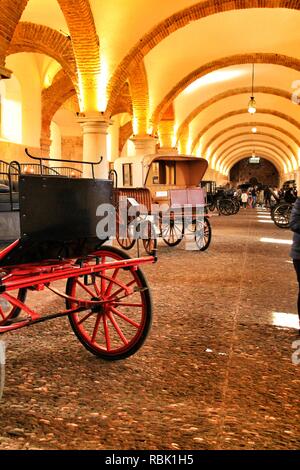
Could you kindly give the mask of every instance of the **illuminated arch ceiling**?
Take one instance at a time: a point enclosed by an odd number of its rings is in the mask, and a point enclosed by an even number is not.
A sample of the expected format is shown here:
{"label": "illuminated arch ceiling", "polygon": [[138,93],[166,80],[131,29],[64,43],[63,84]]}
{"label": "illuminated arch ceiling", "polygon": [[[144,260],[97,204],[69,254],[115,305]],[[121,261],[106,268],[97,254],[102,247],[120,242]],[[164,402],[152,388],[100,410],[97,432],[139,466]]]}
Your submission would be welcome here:
{"label": "illuminated arch ceiling", "polygon": [[[299,164],[300,120],[300,108],[289,100],[292,91],[292,83],[300,79],[300,13],[297,2],[264,1],[248,2],[229,0],[197,2],[189,0],[171,0],[157,1],[137,0],[106,2],[89,0],[100,42],[101,64],[107,72],[107,90],[113,90],[112,85],[120,80],[119,85],[127,78],[123,63],[131,67],[139,61],[144,63],[148,87],[149,103],[144,107],[150,119],[172,91],[177,90],[172,99],[175,112],[175,125],[177,129],[190,117],[197,108],[218,96],[221,98],[207,106],[188,121],[188,148],[181,149],[185,152],[193,147],[198,156],[205,149],[204,157],[220,167],[224,155],[218,146],[227,136],[234,143],[234,134],[245,132],[254,141],[259,138],[259,133],[272,134],[273,137],[263,136],[274,141],[286,159],[286,168],[279,157],[274,156],[282,172],[295,170]],[[41,24],[57,30],[68,32],[67,23],[58,3],[51,0],[30,0],[20,20]],[[258,113],[253,117],[246,112],[251,81],[251,55],[255,56],[255,82]],[[222,64],[211,77],[204,75],[201,82],[190,84],[193,72],[218,61]],[[251,136],[250,129],[252,119],[259,131],[256,137]],[[241,9],[248,5],[264,5],[268,8]],[[215,4],[218,10],[229,10],[218,13],[211,7]],[[233,126],[240,126],[244,123],[248,125],[234,130]],[[163,25],[163,21],[172,15],[175,15]],[[254,35],[249,30],[249,25],[253,25]],[[232,113],[228,117],[218,121],[220,117]],[[268,7],[285,6],[290,8],[270,8]],[[190,9],[190,17],[183,9]],[[230,59],[234,56],[238,58],[234,63]],[[244,109],[244,114],[233,114]],[[184,19],[180,28],[180,16]],[[133,109],[140,107],[133,103]],[[139,43],[143,48],[138,50]]]}

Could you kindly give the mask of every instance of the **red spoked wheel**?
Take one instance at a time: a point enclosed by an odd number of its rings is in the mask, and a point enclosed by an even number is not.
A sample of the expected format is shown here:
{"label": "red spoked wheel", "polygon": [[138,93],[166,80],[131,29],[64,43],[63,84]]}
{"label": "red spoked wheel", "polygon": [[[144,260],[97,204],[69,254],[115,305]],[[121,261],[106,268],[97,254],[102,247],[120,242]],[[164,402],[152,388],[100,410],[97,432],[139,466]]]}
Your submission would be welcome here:
{"label": "red spoked wheel", "polygon": [[[4,326],[5,325],[11,320],[17,317],[20,313],[21,309],[15,305],[10,301],[3,297],[3,295],[0,295],[0,326]],[[26,297],[27,290],[24,288],[25,289],[20,289],[16,291],[10,291],[9,293],[11,297],[23,302],[25,301]]]}
{"label": "red spoked wheel", "polygon": [[[109,268],[94,276],[90,276],[90,282],[84,282],[83,278],[70,278],[67,283],[67,295],[77,298],[103,302],[88,310],[68,315],[74,333],[87,350],[99,357],[106,360],[117,360],[124,359],[135,353],[143,344],[150,330],[152,318],[152,305],[150,291],[146,279],[140,269],[135,270],[131,268]],[[101,264],[129,258],[127,254],[114,247],[103,247],[94,254]],[[76,304],[68,299],[66,308],[76,308]]]}

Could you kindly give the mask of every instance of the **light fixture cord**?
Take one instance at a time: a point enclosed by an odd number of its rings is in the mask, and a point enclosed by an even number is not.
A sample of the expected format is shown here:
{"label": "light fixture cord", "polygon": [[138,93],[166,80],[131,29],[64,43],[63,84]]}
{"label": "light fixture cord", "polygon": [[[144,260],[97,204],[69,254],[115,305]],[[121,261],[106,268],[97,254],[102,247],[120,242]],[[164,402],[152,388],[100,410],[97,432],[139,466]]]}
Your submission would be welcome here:
{"label": "light fixture cord", "polygon": [[252,69],[252,98],[254,95],[254,64],[253,62]]}

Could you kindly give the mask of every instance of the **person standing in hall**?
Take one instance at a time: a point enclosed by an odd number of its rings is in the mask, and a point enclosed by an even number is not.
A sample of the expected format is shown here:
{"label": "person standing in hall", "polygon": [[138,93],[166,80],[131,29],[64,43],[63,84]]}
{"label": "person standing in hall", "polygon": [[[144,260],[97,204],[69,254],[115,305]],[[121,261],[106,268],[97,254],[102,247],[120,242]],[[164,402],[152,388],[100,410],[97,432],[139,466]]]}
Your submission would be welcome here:
{"label": "person standing in hall", "polygon": [[266,187],[264,192],[265,202],[265,206],[266,208],[270,208],[271,202],[271,193],[269,187]]}
{"label": "person standing in hall", "polygon": [[255,187],[253,187],[251,192],[252,196],[252,208],[255,208],[257,203],[257,188]]}
{"label": "person standing in hall", "polygon": [[290,229],[294,232],[293,241],[292,247],[290,255],[293,260],[293,264],[296,272],[298,284],[298,296],[297,307],[298,311],[299,321],[300,323],[300,198],[297,199],[292,210],[290,224]]}
{"label": "person standing in hall", "polygon": [[244,209],[246,209],[248,200],[248,194],[247,192],[243,192],[241,196],[242,204]]}
{"label": "person standing in hall", "polygon": [[264,197],[264,189],[261,189],[258,194],[258,198],[257,201],[258,205],[262,208],[264,207],[265,198]]}

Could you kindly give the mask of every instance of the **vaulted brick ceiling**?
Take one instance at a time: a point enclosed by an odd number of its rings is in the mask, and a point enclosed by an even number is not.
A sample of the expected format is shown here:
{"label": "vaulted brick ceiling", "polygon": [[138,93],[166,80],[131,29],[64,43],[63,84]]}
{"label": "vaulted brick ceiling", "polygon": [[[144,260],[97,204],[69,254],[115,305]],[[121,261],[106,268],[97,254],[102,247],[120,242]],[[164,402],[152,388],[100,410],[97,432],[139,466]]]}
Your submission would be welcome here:
{"label": "vaulted brick ceiling", "polygon": [[[210,160],[213,166],[224,170],[233,155],[246,155],[253,143],[264,141],[266,157],[274,159],[281,169],[291,171],[298,166],[300,134],[300,107],[292,103],[293,84],[300,79],[300,1],[239,0],[200,1],[184,0],[115,0],[111,1],[81,0],[76,11],[74,0],[31,0],[18,3],[25,8],[20,21],[39,24],[57,32],[72,35],[73,53],[71,57],[67,45],[62,54],[55,57],[62,65],[69,56],[69,65],[65,71],[73,79],[74,61],[77,66],[77,76],[86,80],[82,88],[87,92],[98,84],[100,91],[105,97],[106,114],[111,115],[124,108],[121,90],[128,81],[132,104],[126,105],[126,111],[134,112],[133,127],[147,133],[147,127],[156,130],[165,111],[173,105],[175,115],[174,124],[178,130],[177,141],[186,139],[187,146],[183,151],[194,150]],[[20,24],[11,45],[3,42],[0,49],[14,52],[31,47],[21,35],[25,28]],[[251,91],[251,79],[252,63],[255,63],[255,95],[257,102],[257,114],[252,117],[247,112],[247,105]],[[251,133],[251,124],[259,129],[256,136]],[[85,55],[84,48],[91,44],[89,54]],[[248,148],[243,145],[244,140],[250,142]],[[49,43],[49,54],[55,50]]]}

